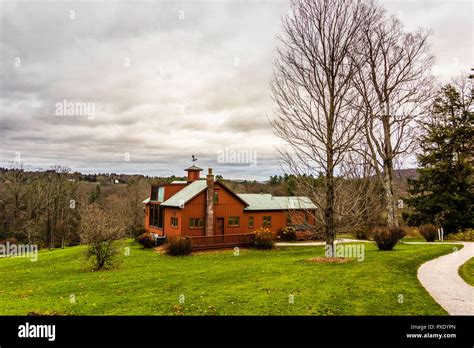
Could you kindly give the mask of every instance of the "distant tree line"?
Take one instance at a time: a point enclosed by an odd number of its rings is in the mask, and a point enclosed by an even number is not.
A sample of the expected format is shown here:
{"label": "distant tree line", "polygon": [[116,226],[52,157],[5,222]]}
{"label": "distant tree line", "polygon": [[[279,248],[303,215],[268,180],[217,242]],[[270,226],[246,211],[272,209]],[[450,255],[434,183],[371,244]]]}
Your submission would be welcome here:
{"label": "distant tree line", "polygon": [[0,188],[0,239],[12,238],[29,243],[51,248],[80,244],[80,226],[83,213],[89,205],[95,204],[110,213],[116,223],[124,226],[123,236],[133,236],[143,229],[143,199],[147,197],[151,182],[159,181],[164,179],[148,179],[144,177],[129,178],[126,184],[116,185],[107,180],[100,182],[88,182],[84,176],[81,182],[77,173],[71,173],[67,167],[56,166],[46,172],[27,172],[21,168],[3,169],[1,173]]}

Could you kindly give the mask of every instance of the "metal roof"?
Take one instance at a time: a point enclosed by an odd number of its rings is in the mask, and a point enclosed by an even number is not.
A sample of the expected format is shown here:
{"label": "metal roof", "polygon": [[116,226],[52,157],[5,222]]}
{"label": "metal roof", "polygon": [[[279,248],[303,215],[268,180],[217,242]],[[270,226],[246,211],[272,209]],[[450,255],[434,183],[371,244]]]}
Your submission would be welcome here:
{"label": "metal roof", "polygon": [[[273,196],[270,194],[236,194],[242,201],[248,205],[248,206],[244,208],[245,211],[272,210],[310,209],[316,209],[316,205],[307,197],[303,196]],[[191,183],[179,191],[161,204],[162,206],[177,207],[183,208],[186,203],[207,188],[207,184],[206,180],[202,179]],[[143,203],[149,203],[151,199],[147,198]]]}
{"label": "metal roof", "polygon": [[179,207],[184,207],[184,204],[191,199],[201,192],[206,189],[207,185],[206,180],[196,180],[185,187],[168,199],[161,204],[162,206]]}
{"label": "metal roof", "polygon": [[275,197],[270,194],[238,194],[239,198],[240,197],[250,205],[243,210],[249,211],[256,210],[279,210],[302,209],[316,209],[315,205],[308,197],[302,196],[285,196]]}
{"label": "metal roof", "polygon": [[194,165],[191,166],[185,169],[185,171],[202,171],[203,169]]}

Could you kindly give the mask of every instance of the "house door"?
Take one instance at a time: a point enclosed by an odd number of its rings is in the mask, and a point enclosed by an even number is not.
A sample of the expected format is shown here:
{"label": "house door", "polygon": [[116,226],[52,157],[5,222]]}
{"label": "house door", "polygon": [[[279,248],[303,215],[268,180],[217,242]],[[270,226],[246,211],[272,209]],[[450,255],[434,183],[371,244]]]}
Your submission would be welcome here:
{"label": "house door", "polygon": [[224,233],[224,218],[217,218],[216,235],[223,235]]}

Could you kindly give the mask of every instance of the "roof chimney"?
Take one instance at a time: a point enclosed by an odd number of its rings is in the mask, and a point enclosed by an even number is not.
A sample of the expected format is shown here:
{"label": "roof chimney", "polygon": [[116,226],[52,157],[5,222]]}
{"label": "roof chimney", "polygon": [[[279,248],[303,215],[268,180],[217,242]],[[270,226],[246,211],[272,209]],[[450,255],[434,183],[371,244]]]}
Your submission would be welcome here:
{"label": "roof chimney", "polygon": [[206,204],[207,202],[206,211],[206,228],[205,232],[206,236],[210,236],[214,234],[213,231],[214,213],[213,215],[214,201],[214,176],[212,172],[212,168],[208,168],[208,173],[206,179],[207,187]]}
{"label": "roof chimney", "polygon": [[194,165],[192,165],[192,166],[185,169],[186,172],[187,170],[187,182],[190,183],[196,180],[199,180],[200,178],[200,171],[204,170]]}

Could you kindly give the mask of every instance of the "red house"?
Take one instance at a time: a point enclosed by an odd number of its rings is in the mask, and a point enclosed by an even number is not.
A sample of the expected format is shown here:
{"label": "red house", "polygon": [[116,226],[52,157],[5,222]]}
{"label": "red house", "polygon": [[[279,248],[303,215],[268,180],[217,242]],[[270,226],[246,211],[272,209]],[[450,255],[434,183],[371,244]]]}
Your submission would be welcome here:
{"label": "red house", "polygon": [[200,179],[201,168],[193,165],[187,169],[187,181],[175,181],[170,184],[156,185],[151,186],[150,197],[144,201],[145,205],[145,229],[160,236],[175,237],[179,236],[191,238],[193,247],[210,247],[233,246],[247,243],[255,230],[261,227],[265,227],[275,232],[290,223],[314,225],[314,211],[316,207],[308,197],[278,197],[267,194],[237,194],[220,181],[215,179],[210,167],[206,179]]}

